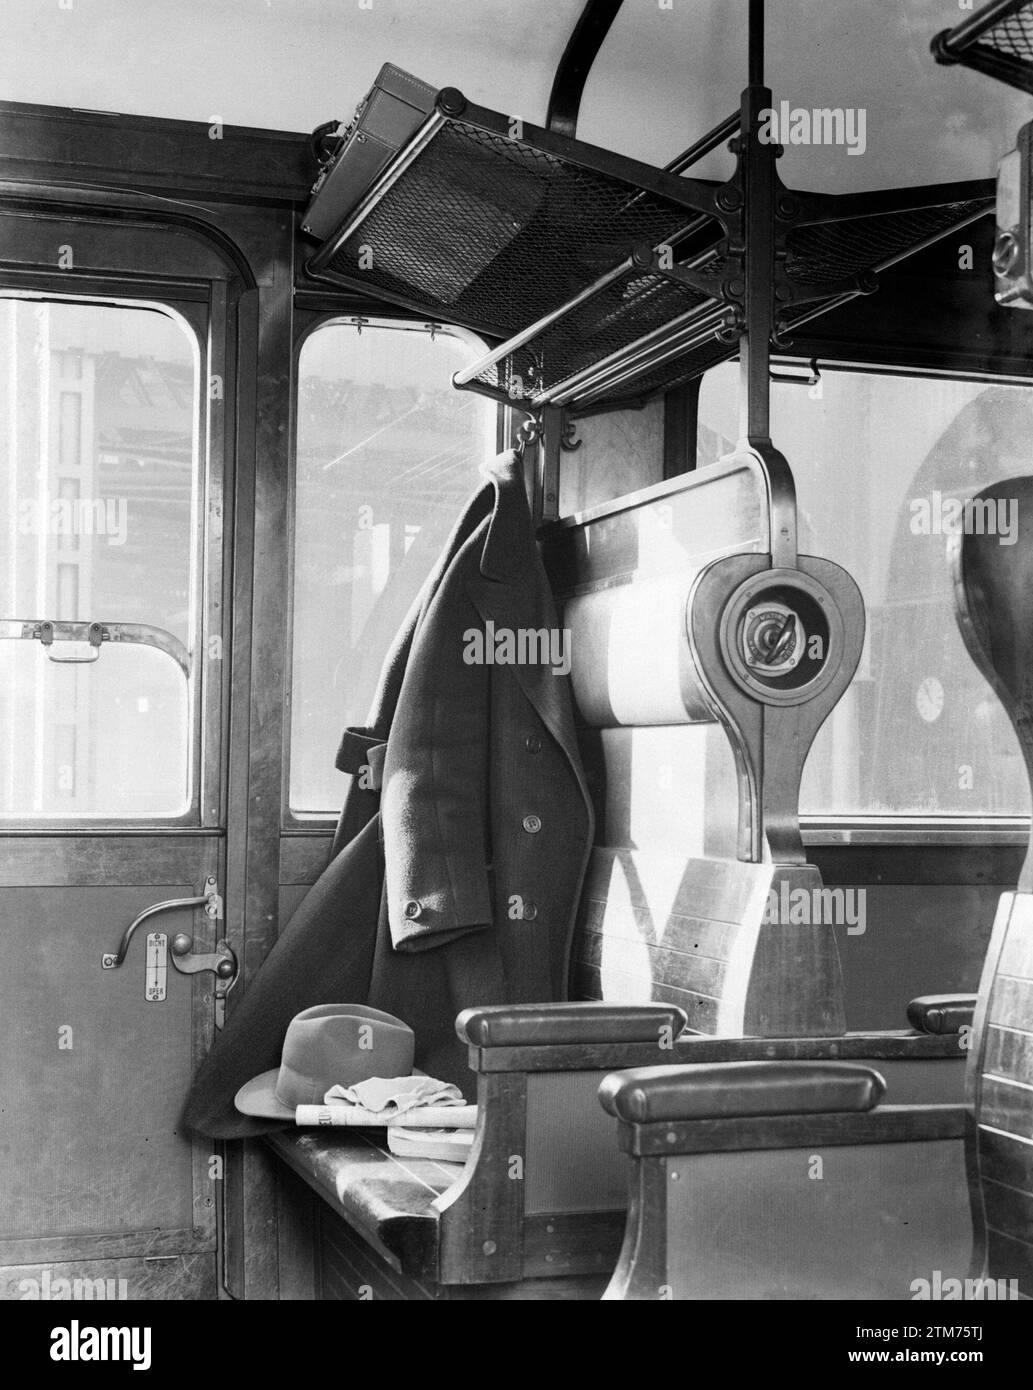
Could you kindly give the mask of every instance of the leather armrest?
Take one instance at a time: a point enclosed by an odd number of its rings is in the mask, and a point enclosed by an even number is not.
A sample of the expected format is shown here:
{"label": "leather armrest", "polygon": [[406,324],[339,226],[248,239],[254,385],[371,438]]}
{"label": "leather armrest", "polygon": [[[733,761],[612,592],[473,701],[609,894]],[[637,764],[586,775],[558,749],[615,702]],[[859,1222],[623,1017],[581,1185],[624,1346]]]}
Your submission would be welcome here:
{"label": "leather armrest", "polygon": [[962,1026],[972,1026],[977,995],[944,995],[922,996],[911,1001],[907,1009],[907,1018],[914,1028],[923,1033],[939,1035],[959,1034]]}
{"label": "leather armrest", "polygon": [[687,1026],[687,1015],[680,1007],[665,1004],[631,1005],[562,1002],[505,1006],[470,1007],[458,1015],[455,1025],[458,1037],[470,1045],[480,1048],[575,1044],[656,1042],[664,1029],[669,1029],[673,1039]]}
{"label": "leather armrest", "polygon": [[599,1090],[600,1103],[613,1116],[628,1123],[643,1124],[737,1117],[869,1111],[877,1105],[887,1088],[882,1075],[867,1066],[839,1062],[763,1062],[699,1064],[647,1067],[612,1073],[604,1079]]}

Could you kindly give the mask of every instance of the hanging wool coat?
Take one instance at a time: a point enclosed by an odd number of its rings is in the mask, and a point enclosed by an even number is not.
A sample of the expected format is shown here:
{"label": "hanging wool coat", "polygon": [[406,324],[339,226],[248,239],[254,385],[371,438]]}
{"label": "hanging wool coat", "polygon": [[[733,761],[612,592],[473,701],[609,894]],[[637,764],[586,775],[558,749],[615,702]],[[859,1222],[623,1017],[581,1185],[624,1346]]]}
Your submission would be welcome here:
{"label": "hanging wool coat", "polygon": [[565,999],[572,929],[592,838],[592,808],[578,753],[569,683],[549,659],[565,652],[547,578],[535,542],[519,459],[508,452],[487,468],[488,479],[466,509],[388,655],[367,727],[346,730],[336,762],[353,775],[328,866],[304,900],[249,986],[195,1077],[183,1116],[187,1127],[221,1139],[253,1135],[278,1126],[237,1114],[232,1099],[242,1083],[279,1063],[281,1043],[292,1016],[321,1003],[365,1003],[403,1018],[416,1032],[416,1067],[460,1086],[471,1100],[473,1077],[453,1024],[458,1011],[476,1005]]}

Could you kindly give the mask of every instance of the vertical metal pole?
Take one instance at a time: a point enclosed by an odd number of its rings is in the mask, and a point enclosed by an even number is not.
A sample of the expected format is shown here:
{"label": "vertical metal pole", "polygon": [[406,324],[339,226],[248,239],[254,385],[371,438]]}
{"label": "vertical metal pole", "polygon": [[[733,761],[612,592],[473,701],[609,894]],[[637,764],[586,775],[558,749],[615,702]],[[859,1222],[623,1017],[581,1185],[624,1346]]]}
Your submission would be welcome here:
{"label": "vertical metal pole", "polygon": [[761,112],[772,109],[772,92],[763,85],[764,55],[764,0],[749,0],[749,84],[741,96],[739,165],[744,205],[743,225],[745,326],[740,345],[740,434],[763,460],[769,495],[772,565],[777,568],[795,567],[797,543],[795,489],[789,464],[773,445],[770,436],[770,356],[775,310],[775,204],[779,187],[776,171],[776,141],[760,141]]}
{"label": "vertical metal pole", "polygon": [[763,84],[764,0],[749,0],[749,84],[742,96],[740,124],[740,158],[743,175],[745,206],[744,230],[745,246],[745,332],[740,355],[741,391],[740,433],[752,443],[770,439],[769,388],[770,342],[773,327],[775,144],[759,142],[760,112],[771,107],[773,94]]}
{"label": "vertical metal pole", "polygon": [[749,0],[748,29],[748,86],[762,86],[764,82],[765,16],[764,10],[765,0]]}

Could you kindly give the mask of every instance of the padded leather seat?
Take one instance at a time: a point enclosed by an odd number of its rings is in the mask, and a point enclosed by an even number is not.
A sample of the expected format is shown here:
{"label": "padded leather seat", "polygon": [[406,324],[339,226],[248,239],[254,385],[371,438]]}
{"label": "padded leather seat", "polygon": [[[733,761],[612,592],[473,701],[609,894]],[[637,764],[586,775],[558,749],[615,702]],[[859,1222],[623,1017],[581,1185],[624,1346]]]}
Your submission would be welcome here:
{"label": "padded leather seat", "polygon": [[604,1003],[560,1002],[519,1006],[486,1006],[464,1010],[456,1019],[456,1029],[460,1037],[475,1047],[497,1047],[604,1043],[609,1044],[657,1042],[666,1031],[670,1040],[682,1033],[687,1023],[686,1013],[679,1006],[662,1004],[634,1005]]}
{"label": "padded leather seat", "polygon": [[959,1034],[963,1026],[972,1027],[976,1000],[976,995],[929,995],[914,999],[908,1004],[907,1014],[909,1022],[920,1032],[937,1035]]}
{"label": "padded leather seat", "polygon": [[886,1083],[880,1074],[869,1067],[837,1062],[754,1062],[639,1068],[608,1076],[600,1087],[599,1098],[606,1111],[625,1122],[643,1124],[718,1118],[784,1114],[862,1112],[873,1109],[885,1094]]}

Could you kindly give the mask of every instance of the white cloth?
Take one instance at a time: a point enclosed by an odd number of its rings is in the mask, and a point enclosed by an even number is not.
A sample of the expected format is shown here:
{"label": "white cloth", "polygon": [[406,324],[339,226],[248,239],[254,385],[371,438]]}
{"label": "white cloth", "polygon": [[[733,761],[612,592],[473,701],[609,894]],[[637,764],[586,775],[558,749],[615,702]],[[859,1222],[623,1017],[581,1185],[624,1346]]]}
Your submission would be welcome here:
{"label": "white cloth", "polygon": [[464,1106],[466,1102],[458,1087],[426,1076],[413,1076],[397,1078],[372,1078],[349,1087],[333,1086],[324,1096],[324,1105],[356,1106],[386,1119],[424,1106]]}

